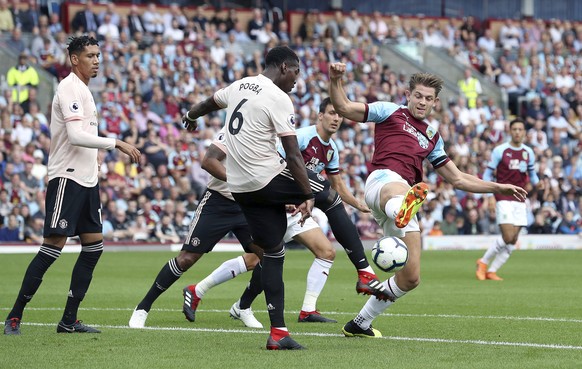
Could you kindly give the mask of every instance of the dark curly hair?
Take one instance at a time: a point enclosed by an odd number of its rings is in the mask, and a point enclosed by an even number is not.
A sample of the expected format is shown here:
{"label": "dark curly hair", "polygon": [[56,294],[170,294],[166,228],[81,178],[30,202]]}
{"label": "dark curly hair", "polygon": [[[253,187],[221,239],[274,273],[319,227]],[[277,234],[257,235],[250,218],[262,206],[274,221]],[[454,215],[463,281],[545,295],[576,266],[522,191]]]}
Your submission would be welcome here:
{"label": "dark curly hair", "polygon": [[85,35],[81,36],[75,37],[70,37],[68,47],[67,49],[70,55],[76,54],[77,55],[81,53],[86,47],[91,45],[95,45],[99,46],[98,42],[95,38]]}
{"label": "dark curly hair", "polygon": [[284,63],[293,62],[299,64],[299,59],[297,55],[293,50],[286,46],[276,46],[270,50],[267,54],[265,59],[265,63],[267,67],[277,67]]}

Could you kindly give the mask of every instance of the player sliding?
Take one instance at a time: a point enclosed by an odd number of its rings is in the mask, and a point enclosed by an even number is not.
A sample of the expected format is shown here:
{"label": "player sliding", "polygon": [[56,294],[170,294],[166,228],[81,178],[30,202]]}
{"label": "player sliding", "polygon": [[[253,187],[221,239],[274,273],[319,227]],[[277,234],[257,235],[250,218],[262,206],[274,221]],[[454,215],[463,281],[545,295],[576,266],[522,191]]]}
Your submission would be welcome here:
{"label": "player sliding", "polygon": [[443,82],[439,77],[426,73],[413,74],[410,78],[408,88],[405,93],[407,98],[407,105],[399,105],[389,102],[378,102],[370,104],[350,101],[342,86],[342,79],[346,71],[346,66],[342,63],[334,63],[329,66],[330,86],[330,96],[335,108],[340,115],[357,122],[376,122],[374,138],[375,149],[372,161],[373,171],[367,179],[365,189],[365,200],[377,222],[383,227],[384,235],[400,237],[409,248],[409,258],[405,267],[383,283],[390,296],[390,301],[381,301],[371,297],[356,317],[343,327],[343,333],[349,337],[381,337],[381,333],[371,326],[372,321],[396,301],[410,291],[417,287],[420,282],[420,264],[421,242],[419,224],[415,216],[428,192],[428,186],[421,182],[423,178],[422,163],[426,158],[440,175],[459,190],[481,193],[500,193],[514,198],[519,201],[524,201],[527,192],[520,187],[510,184],[502,184],[484,181],[474,176],[461,172],[445,153],[443,141],[439,133],[424,121],[438,100],[438,95],[442,88]]}

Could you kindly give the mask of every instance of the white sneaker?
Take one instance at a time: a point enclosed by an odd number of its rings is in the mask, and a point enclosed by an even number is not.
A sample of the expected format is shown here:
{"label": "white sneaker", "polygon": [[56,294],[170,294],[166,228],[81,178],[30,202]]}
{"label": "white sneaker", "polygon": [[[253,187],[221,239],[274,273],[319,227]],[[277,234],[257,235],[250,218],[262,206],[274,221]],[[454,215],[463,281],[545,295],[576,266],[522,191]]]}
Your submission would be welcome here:
{"label": "white sneaker", "polygon": [[144,328],[148,316],[148,312],[142,309],[139,310],[135,309],[134,310],[131,317],[129,321],[129,327],[132,328]]}
{"label": "white sneaker", "polygon": [[232,306],[230,310],[230,316],[234,319],[241,320],[247,327],[252,328],[263,328],[263,326],[255,317],[250,307],[247,309],[240,309],[238,300]]}

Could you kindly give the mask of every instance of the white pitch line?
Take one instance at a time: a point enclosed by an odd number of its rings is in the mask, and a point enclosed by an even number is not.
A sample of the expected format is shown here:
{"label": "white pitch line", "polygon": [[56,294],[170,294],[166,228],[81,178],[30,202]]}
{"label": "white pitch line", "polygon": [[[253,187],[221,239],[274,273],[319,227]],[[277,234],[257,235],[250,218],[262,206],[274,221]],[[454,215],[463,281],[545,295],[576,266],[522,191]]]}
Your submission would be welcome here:
{"label": "white pitch line", "polygon": [[[405,341],[454,344],[470,344],[477,345],[500,346],[522,347],[546,349],[571,350],[578,350],[582,351],[582,346],[553,344],[543,344],[523,342],[490,341],[476,340],[460,340],[435,338],[413,337],[385,336],[377,339],[393,340],[396,341]],[[167,331],[184,331],[214,333],[238,333],[261,334],[266,334],[270,332],[263,330],[226,329],[195,328],[174,327],[145,327],[140,330]],[[345,335],[328,333],[304,332],[293,332],[294,336],[336,337],[343,337]],[[97,328],[122,329],[132,329],[126,326],[108,325],[94,325],[90,325]],[[23,322],[22,326],[47,326],[52,327],[56,324]]]}
{"label": "white pitch line", "polygon": [[[396,317],[436,318],[451,319],[485,319],[502,320],[525,321],[555,322],[574,323],[582,323],[582,319],[564,318],[538,317],[504,316],[482,316],[470,315],[448,314],[411,314],[389,313],[385,313],[381,316]],[[87,311],[133,311],[133,308],[104,308],[82,307],[78,310]],[[26,310],[37,311],[62,311],[63,307],[27,307]],[[321,311],[320,313],[326,315],[341,315],[354,316],[358,314],[354,312]],[[230,310],[212,309],[197,309],[202,313],[228,313]],[[152,308],[150,311],[182,313],[181,309]],[[290,310],[286,310],[286,313],[293,314],[299,314],[299,311]],[[254,312],[267,313],[267,310],[253,310]],[[6,311],[12,308],[0,307],[0,311],[2,310]]]}

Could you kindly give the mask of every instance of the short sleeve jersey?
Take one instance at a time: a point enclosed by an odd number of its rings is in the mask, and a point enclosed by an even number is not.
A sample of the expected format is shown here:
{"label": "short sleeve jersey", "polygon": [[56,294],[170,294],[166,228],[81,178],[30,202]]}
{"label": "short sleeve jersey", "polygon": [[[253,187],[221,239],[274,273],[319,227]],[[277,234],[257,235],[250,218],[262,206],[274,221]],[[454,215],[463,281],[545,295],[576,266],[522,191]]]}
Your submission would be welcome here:
{"label": "short sleeve jersey", "polygon": [[[511,184],[524,188],[530,179],[535,184],[539,181],[534,169],[535,163],[535,154],[531,148],[523,144],[519,147],[512,147],[508,141],[494,148],[492,152],[490,161],[487,168],[493,171],[496,170],[496,180],[498,183]],[[502,200],[515,201],[514,197],[510,195],[495,194],[496,201]],[[528,172],[533,178],[529,178]]]}
{"label": "short sleeve jersey", "polygon": [[[326,142],[318,135],[316,126],[310,126],[301,128],[296,131],[299,147],[306,167],[316,173],[321,173],[324,169],[327,174],[339,174],[339,156],[337,146],[333,140]],[[281,156],[285,157],[285,152],[282,145],[278,144],[278,149]]]}
{"label": "short sleeve jersey", "polygon": [[295,119],[294,108],[289,96],[273,83],[272,80],[262,75],[244,78],[234,82],[229,86],[214,93],[214,99],[218,106],[227,109],[225,124],[225,145],[228,151],[228,157],[226,161],[226,167],[229,189],[235,193],[253,192],[263,188],[286,167],[286,162],[278,153],[276,147],[276,138],[295,134]]}
{"label": "short sleeve jersey", "polygon": [[397,173],[411,185],[423,181],[423,176],[422,162],[426,157],[435,169],[444,165],[450,160],[444,149],[444,143],[439,133],[424,121],[414,118],[406,106],[396,104],[389,102],[378,102],[366,105],[364,122],[376,122],[374,141],[375,149],[372,161],[373,169],[389,169]]}
{"label": "short sleeve jersey", "polygon": [[[211,175],[207,185],[208,189],[218,192],[225,197],[229,199],[235,201],[229,189],[227,182],[221,181],[223,180],[218,179]],[[228,154],[225,144],[225,128],[223,128],[216,136],[213,144],[223,151]],[[222,161],[224,165],[226,158]]]}
{"label": "short sleeve jersey", "polygon": [[70,74],[60,82],[53,100],[50,127],[51,141],[48,164],[48,176],[49,180],[59,177],[68,178],[85,187],[94,187],[98,182],[98,164],[97,159],[98,149],[75,146],[69,142],[66,124],[77,124],[81,125],[82,130],[93,135],[98,136],[98,120],[97,111],[93,97],[87,85],[74,73]]}

